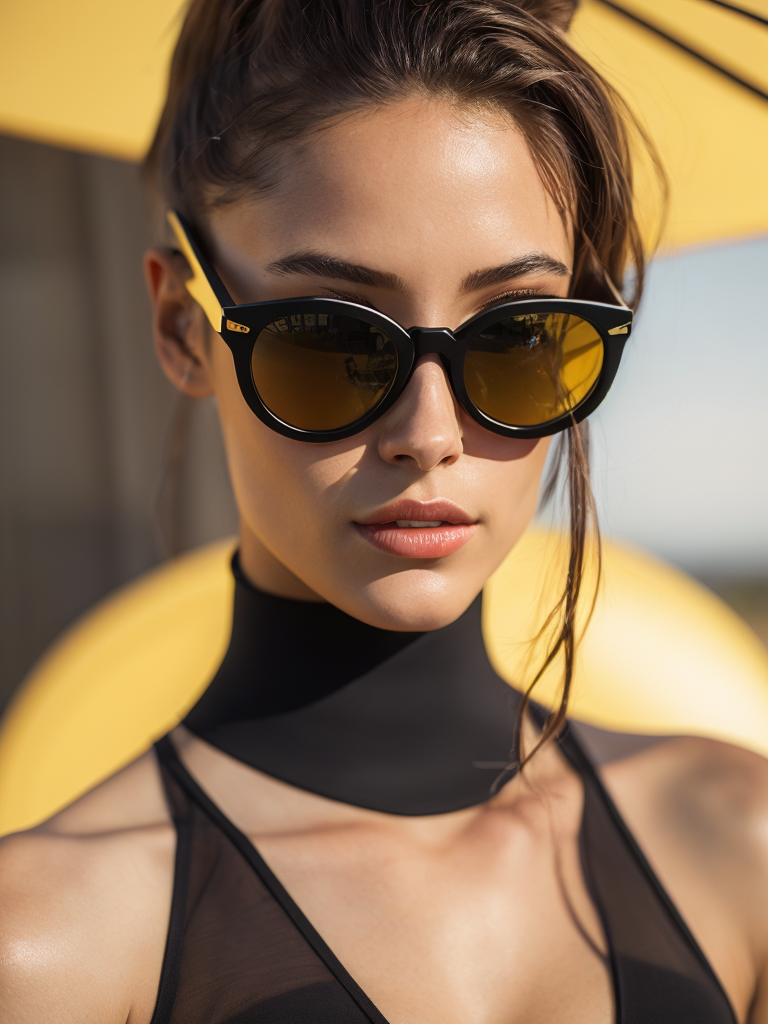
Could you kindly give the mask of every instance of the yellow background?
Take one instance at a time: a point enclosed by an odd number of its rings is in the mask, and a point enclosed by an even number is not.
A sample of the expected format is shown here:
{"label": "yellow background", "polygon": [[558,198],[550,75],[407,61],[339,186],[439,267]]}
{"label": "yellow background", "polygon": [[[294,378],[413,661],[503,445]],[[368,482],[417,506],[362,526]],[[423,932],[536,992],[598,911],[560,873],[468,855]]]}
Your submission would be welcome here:
{"label": "yellow background", "polygon": [[[179,29],[183,6],[176,0],[68,0],[5,0],[0,11],[0,132],[138,161],[146,150],[161,107],[169,58]],[[669,220],[664,242],[667,248],[754,235],[768,231],[768,104],[594,0],[584,0],[573,27],[573,41],[625,95],[658,145],[673,184]],[[768,91],[768,29],[701,0],[622,0],[626,5]],[[651,236],[654,206],[647,201],[652,187],[649,174],[642,171],[639,189]],[[768,17],[768,0],[742,0],[743,5]]]}

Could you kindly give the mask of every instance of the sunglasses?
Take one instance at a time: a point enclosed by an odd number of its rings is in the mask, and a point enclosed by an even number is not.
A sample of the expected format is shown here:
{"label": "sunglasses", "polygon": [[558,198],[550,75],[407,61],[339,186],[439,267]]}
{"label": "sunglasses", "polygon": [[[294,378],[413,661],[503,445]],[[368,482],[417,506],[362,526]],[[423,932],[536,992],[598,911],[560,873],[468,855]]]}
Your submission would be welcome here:
{"label": "sunglasses", "polygon": [[478,314],[456,329],[415,327],[407,330],[381,313],[354,302],[325,298],[298,298],[235,305],[214,268],[205,260],[189,222],[172,210],[167,217],[193,275],[185,285],[231,351],[241,393],[254,414],[277,433],[299,440],[319,443],[344,439],[361,431],[385,413],[402,394],[421,355],[438,354],[456,399],[470,416],[488,430],[504,436],[524,439],[546,437],[583,420],[602,402],[614,380],[633,320],[629,307],[582,300],[538,297],[501,303]]}

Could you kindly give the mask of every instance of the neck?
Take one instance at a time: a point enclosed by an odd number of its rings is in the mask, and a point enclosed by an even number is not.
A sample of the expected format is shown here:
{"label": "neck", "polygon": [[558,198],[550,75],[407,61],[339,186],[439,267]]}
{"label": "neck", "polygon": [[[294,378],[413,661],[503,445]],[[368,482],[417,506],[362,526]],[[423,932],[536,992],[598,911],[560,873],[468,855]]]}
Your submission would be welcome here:
{"label": "neck", "polygon": [[281,780],[332,799],[388,813],[418,815],[446,813],[489,800],[499,770],[511,760],[518,695],[492,669],[482,641],[480,596],[452,625],[427,633],[406,633],[377,629],[347,615],[331,605],[285,599],[260,592],[247,582],[234,562],[235,600],[230,647],[209,688],[184,721],[193,733],[230,755]]}

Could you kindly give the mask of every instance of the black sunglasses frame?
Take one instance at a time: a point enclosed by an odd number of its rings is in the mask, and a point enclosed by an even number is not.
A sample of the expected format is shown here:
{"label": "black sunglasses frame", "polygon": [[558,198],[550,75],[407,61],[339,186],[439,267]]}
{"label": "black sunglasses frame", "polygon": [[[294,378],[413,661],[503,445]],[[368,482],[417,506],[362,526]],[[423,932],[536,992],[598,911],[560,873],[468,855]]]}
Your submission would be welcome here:
{"label": "black sunglasses frame", "polygon": [[[509,438],[532,439],[550,436],[582,421],[600,405],[614,381],[632,325],[632,312],[628,307],[585,300],[537,297],[498,304],[472,317],[457,329],[415,327],[408,330],[378,311],[357,303],[321,297],[306,297],[235,305],[214,268],[204,258],[194,238],[191,226],[177,213],[169,212],[168,218],[194,274],[186,286],[231,351],[240,390],[248,406],[263,423],[284,436],[311,443],[327,443],[351,437],[367,428],[391,408],[406,388],[418,360],[426,354],[438,354],[457,402],[476,422],[492,432]],[[356,318],[383,331],[391,340],[397,352],[397,372],[386,394],[369,412],[348,425],[330,430],[305,430],[284,422],[262,401],[252,377],[251,360],[254,342],[262,330],[277,319],[304,314],[325,314]],[[469,397],[464,382],[464,363],[471,341],[481,331],[503,318],[531,314],[568,313],[582,318],[593,326],[603,342],[603,361],[600,374],[587,396],[573,409],[558,418],[535,426],[512,426],[496,420],[484,413]]]}

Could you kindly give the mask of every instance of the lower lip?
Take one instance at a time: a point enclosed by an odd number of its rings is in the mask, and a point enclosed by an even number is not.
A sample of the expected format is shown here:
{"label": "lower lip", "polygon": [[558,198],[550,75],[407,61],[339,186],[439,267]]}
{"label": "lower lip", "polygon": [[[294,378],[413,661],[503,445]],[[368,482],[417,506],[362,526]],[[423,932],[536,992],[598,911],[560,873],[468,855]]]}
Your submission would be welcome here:
{"label": "lower lip", "polygon": [[376,547],[388,553],[409,558],[437,558],[446,556],[460,549],[471,539],[477,528],[477,524],[447,524],[437,527],[399,527],[393,523],[363,525],[357,524],[359,530],[368,541]]}

